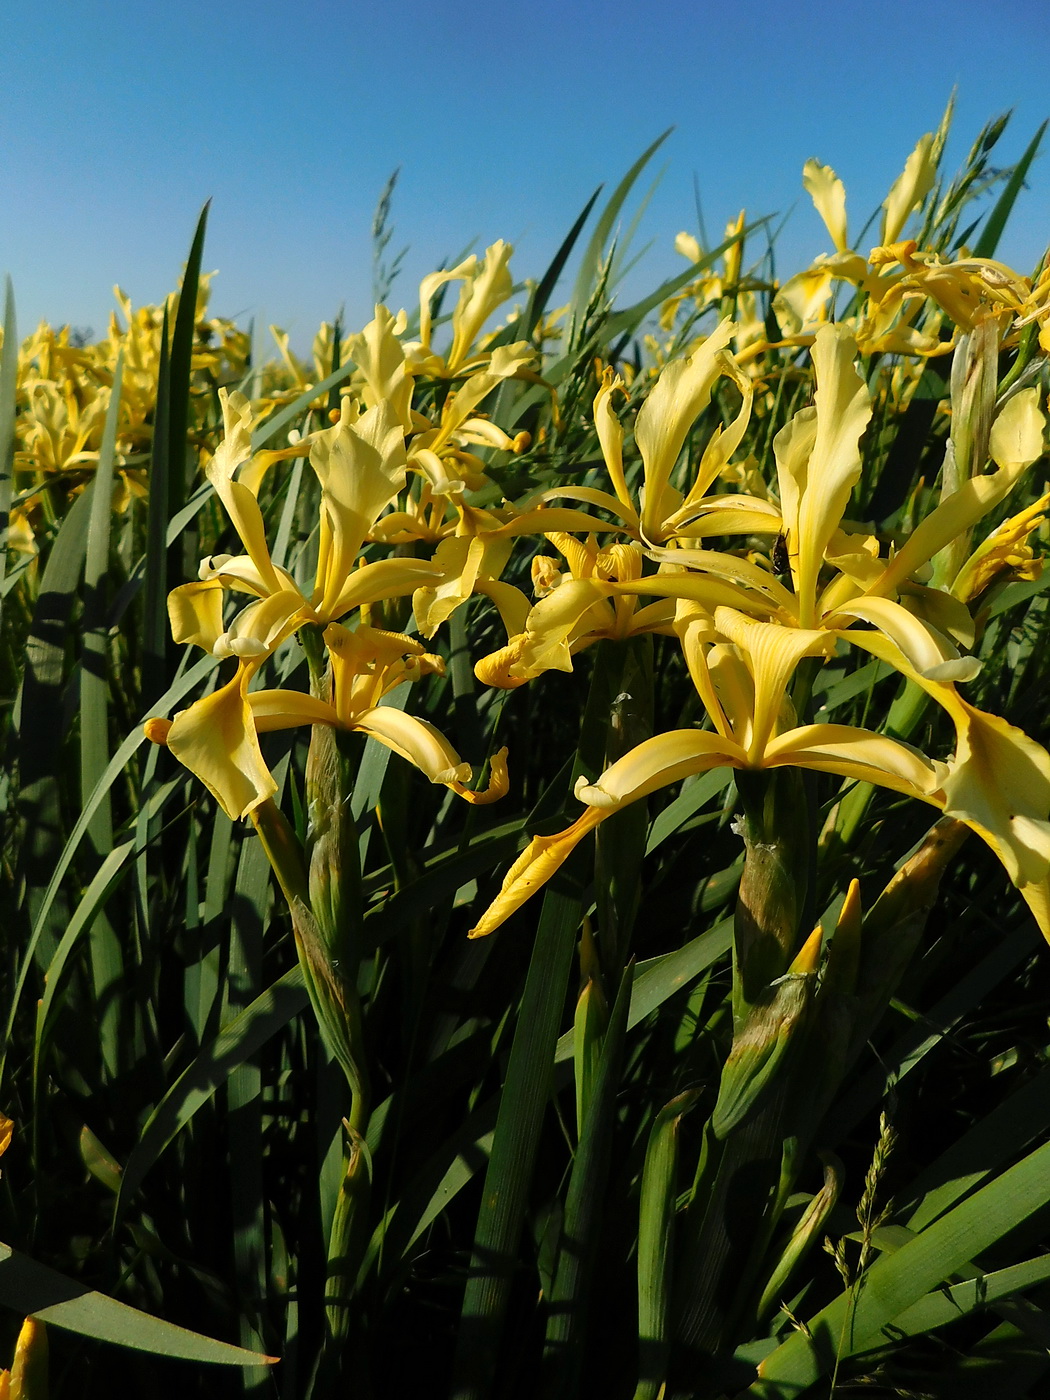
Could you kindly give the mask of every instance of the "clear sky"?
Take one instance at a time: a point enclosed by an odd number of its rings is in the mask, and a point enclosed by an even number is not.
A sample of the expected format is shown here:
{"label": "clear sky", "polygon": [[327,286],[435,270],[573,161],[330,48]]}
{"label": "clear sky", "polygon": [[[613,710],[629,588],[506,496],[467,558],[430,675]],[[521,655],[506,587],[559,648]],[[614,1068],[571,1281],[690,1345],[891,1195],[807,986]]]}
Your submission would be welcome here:
{"label": "clear sky", "polygon": [[[653,245],[631,279],[639,292],[685,266],[672,249],[678,229],[696,230],[694,179],[711,236],[744,206],[752,216],[793,210],[781,245],[783,270],[829,248],[827,237],[801,187],[801,166],[810,155],[834,166],[846,184],[853,230],[882,199],[919,135],[935,127],[954,85],[959,103],[948,166],[961,159],[984,120],[1011,107],[1015,115],[999,149],[1002,164],[1016,159],[1050,109],[1050,29],[1047,0],[925,0],[921,5],[775,0],[633,4],[620,0],[492,0],[484,6],[457,0],[302,0],[297,4],[239,0],[61,0],[48,11],[24,0],[4,6],[5,80],[0,91],[0,270],[12,274],[23,334],[41,318],[104,331],[117,281],[136,303],[160,300],[179,275],[201,204],[212,198],[204,267],[215,270],[213,312],[285,326],[301,348],[342,303],[351,329],[370,317],[372,210],[389,173],[402,167],[393,210],[395,247],[411,246],[391,302],[413,304],[419,277],[473,243],[479,250],[500,236],[516,244],[515,276],[538,275],[596,184],[611,186],[663,128],[676,127],[651,168],[663,176],[645,211],[638,240]],[[1017,208],[1000,256],[1027,272],[1050,239],[1050,139]]]}

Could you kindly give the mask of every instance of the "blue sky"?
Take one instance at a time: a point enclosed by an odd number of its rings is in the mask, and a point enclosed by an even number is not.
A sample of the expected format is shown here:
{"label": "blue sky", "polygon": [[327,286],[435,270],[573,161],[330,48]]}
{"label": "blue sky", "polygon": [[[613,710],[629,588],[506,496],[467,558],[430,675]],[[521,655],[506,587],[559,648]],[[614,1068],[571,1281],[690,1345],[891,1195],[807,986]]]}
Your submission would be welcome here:
{"label": "blue sky", "polygon": [[[104,330],[118,281],[136,304],[161,299],[177,278],[201,203],[213,199],[204,265],[218,270],[211,308],[220,314],[284,325],[301,348],[341,304],[352,329],[370,317],[371,213],[388,174],[402,167],[394,205],[395,247],[411,246],[391,301],[412,304],[419,277],[472,242],[480,249],[500,236],[516,244],[515,275],[538,275],[596,184],[611,188],[638,154],[668,125],[676,128],[651,168],[663,174],[643,217],[638,244],[654,243],[631,279],[638,292],[685,266],[672,249],[678,229],[696,230],[694,179],[712,236],[743,206],[753,216],[793,210],[782,240],[781,269],[790,270],[829,246],[801,185],[801,165],[811,155],[833,165],[846,184],[853,229],[883,198],[918,136],[936,125],[954,85],[959,104],[948,166],[961,159],[983,121],[1010,107],[1015,115],[999,150],[1001,164],[1016,159],[1050,109],[1050,35],[1044,0],[926,0],[922,6],[808,3],[628,4],[621,0],[544,0],[479,7],[454,0],[384,0],[380,3],[160,0],[64,0],[43,25],[38,5],[12,0],[4,9],[8,77],[0,94],[5,196],[0,207],[0,269],[13,275],[22,333],[41,318]],[[1050,158],[1036,162],[999,255],[1027,272],[1050,238]]]}

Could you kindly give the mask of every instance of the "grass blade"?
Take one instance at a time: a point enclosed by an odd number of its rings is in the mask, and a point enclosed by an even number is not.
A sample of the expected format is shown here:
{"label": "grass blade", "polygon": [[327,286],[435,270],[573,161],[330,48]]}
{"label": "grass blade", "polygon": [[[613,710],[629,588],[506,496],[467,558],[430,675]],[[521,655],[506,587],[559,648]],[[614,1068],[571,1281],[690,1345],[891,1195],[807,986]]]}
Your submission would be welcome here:
{"label": "grass blade", "polygon": [[11,1309],[80,1335],[163,1356],[222,1365],[250,1366],[271,1364],[279,1358],[249,1352],[166,1322],[83,1286],[69,1278],[0,1244],[0,1302]]}

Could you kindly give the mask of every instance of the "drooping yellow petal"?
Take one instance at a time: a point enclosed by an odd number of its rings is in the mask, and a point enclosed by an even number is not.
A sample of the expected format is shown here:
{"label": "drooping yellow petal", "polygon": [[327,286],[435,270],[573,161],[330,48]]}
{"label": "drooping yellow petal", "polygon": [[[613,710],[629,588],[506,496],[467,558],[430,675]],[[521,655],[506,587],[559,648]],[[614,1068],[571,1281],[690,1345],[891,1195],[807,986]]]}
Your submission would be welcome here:
{"label": "drooping yellow petal", "polygon": [[477,591],[491,600],[496,606],[509,638],[525,631],[528,616],[533,606],[528,597],[518,588],[509,584],[493,580],[480,580],[477,586]]}
{"label": "drooping yellow petal", "polygon": [[389,706],[377,706],[354,717],[353,726],[394,751],[425,774],[431,782],[457,787],[469,783],[471,776],[471,766],[462,760],[442,733],[432,724]]}
{"label": "drooping yellow petal", "polygon": [[[544,491],[538,499],[545,501],[559,498],[582,501],[608,511],[621,519],[632,533],[637,534],[638,528],[638,517],[633,505],[625,504],[616,497],[607,492],[587,487],[558,487]],[[595,518],[590,523],[590,530],[598,530],[611,528]]]}
{"label": "drooping yellow petal", "polygon": [[[976,657],[961,657],[955,647],[938,635],[920,618],[899,604],[885,598],[858,598],[840,608],[839,615],[856,618],[880,629],[904,652],[912,666],[928,679],[944,681],[965,681],[977,676],[982,666]],[[850,631],[843,634],[850,641]]]}
{"label": "drooping yellow petal", "polygon": [[591,806],[568,829],[555,835],[534,837],[512,866],[504,880],[499,894],[469,933],[471,939],[486,936],[502,924],[554,875],[582,839],[597,826],[607,813]]}
{"label": "drooping yellow petal", "polygon": [[265,689],[248,692],[247,699],[258,732],[270,732],[317,723],[338,726],[338,718],[334,707],[317,697],[303,692],[280,689]]}
{"label": "drooping yellow petal", "polygon": [[965,822],[993,848],[1015,884],[1022,890],[1045,879],[1050,861],[1050,756],[1041,746],[1007,721],[969,705],[950,684],[928,679],[913,668],[897,646],[879,632],[846,634],[850,641],[886,661],[928,693],[951,715],[956,731],[956,751],[942,783],[946,814]]}
{"label": "drooping yellow petal", "polygon": [[943,785],[947,813],[966,822],[996,850],[1014,883],[1020,887],[1045,881],[1050,861],[1050,758],[1041,746],[1000,717],[979,710],[956,696],[951,712],[957,723],[957,750]]}
{"label": "drooping yellow petal", "polygon": [[596,782],[590,784],[584,777],[578,780],[575,789],[577,799],[606,813],[631,803],[675,782],[718,766],[747,767],[747,759],[743,749],[730,739],[708,731],[682,729],[665,732],[643,741],[604,771]]}
{"label": "drooping yellow petal", "polygon": [[353,609],[390,598],[406,596],[440,576],[440,568],[429,560],[393,557],[374,561],[351,570],[327,615],[334,619],[340,618]]}
{"label": "drooping yellow petal", "polygon": [[797,766],[835,773],[888,788],[938,805],[937,796],[944,769],[944,765],[936,765],[916,750],[888,737],[850,726],[830,724],[812,724],[792,729],[773,739],[766,747],[763,767]]}
{"label": "drooping yellow petal", "polygon": [[277,791],[277,785],[264,762],[247,695],[247,686],[252,668],[242,665],[229,683],[175,715],[167,735],[168,747],[178,760],[203,782],[232,820],[242,818]]}

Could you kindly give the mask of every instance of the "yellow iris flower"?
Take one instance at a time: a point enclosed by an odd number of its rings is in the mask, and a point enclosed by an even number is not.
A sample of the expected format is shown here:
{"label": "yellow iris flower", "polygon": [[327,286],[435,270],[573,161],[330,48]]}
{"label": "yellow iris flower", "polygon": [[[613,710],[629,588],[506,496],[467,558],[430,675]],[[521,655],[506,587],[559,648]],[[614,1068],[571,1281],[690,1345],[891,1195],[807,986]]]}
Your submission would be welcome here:
{"label": "yellow iris flower", "polygon": [[[427,561],[391,558],[355,567],[360,550],[380,515],[395,498],[405,482],[405,450],[402,430],[393,408],[383,401],[356,418],[352,403],[345,401],[337,424],[286,450],[251,455],[252,407],[243,395],[219,390],[225,429],[224,440],[205,469],[246,550],[245,554],[212,556],[201,563],[201,581],[175,588],[168,603],[176,641],[193,641],[199,631],[215,636],[218,656],[227,654],[224,630],[215,626],[215,617],[221,613],[223,590],[231,589],[261,598],[280,597],[282,608],[295,606],[295,626],[311,623],[323,625],[366,603],[409,594],[422,583],[440,574],[440,569]],[[313,593],[307,598],[287,571],[275,566],[271,560],[256,492],[264,471],[275,459],[307,452],[322,487],[319,554]]]}
{"label": "yellow iris flower", "polygon": [[[689,356],[666,365],[637,413],[634,436],[643,463],[643,484],[640,502],[635,503],[627,484],[623,460],[624,430],[612,407],[613,396],[626,386],[607,369],[594,403],[594,423],[614,494],[590,487],[558,488],[544,493],[546,499],[559,497],[583,502],[612,512],[628,535],[652,548],[675,538],[687,539],[713,534],[779,532],[780,516],[768,502],[740,495],[706,496],[742,441],[751,417],[754,383],[742,370],[728,348],[736,327],[727,317]],[[741,393],[741,407],[729,426],[716,428],[700,457],[690,489],[683,494],[670,481],[689,432],[708,404],[718,378],[729,377]],[[598,531],[614,528],[594,519],[590,527]]]}
{"label": "yellow iris flower", "polygon": [[508,786],[505,748],[492,757],[489,786],[479,793],[468,787],[472,771],[435,726],[381,702],[392,689],[430,674],[443,674],[444,663],[412,638],[362,625],[353,631],[332,623],[323,632],[331,663],[331,699],[283,689],[248,690],[262,658],[241,660],[235,678],[170,721],[154,719],[146,724],[147,737],[167,746],[179,761],[200,779],[232,820],[247,816],[276,792],[277,786],[263,758],[258,736],[264,732],[318,723],[366,734],[419,768],[433,782],[445,785],[471,803],[488,803],[504,795]]}

